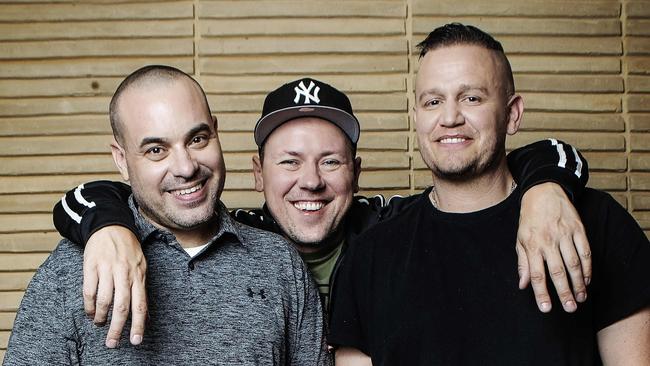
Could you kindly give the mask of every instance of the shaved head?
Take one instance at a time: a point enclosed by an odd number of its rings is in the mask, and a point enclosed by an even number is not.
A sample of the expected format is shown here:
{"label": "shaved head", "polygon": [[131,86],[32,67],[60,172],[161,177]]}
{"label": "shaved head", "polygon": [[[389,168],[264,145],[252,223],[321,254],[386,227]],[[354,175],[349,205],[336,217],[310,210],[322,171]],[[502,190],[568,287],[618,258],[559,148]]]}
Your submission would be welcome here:
{"label": "shaved head", "polygon": [[146,88],[171,83],[183,78],[190,79],[203,96],[204,106],[207,110],[208,115],[212,115],[211,114],[205,93],[196,80],[186,73],[173,67],[164,65],[148,65],[133,72],[122,81],[115,92],[111,100],[109,107],[109,116],[113,134],[116,140],[120,145],[124,145],[123,132],[123,127],[119,112],[119,106],[121,98],[125,91],[135,88]]}
{"label": "shaved head", "polygon": [[512,96],[515,92],[514,80],[511,66],[505,54],[501,43],[485,32],[475,26],[458,23],[450,23],[435,29],[421,42],[416,46],[420,50],[419,57],[421,60],[428,52],[439,48],[460,45],[473,45],[482,47],[494,53],[497,57],[500,72],[505,86],[504,90],[506,98]]}

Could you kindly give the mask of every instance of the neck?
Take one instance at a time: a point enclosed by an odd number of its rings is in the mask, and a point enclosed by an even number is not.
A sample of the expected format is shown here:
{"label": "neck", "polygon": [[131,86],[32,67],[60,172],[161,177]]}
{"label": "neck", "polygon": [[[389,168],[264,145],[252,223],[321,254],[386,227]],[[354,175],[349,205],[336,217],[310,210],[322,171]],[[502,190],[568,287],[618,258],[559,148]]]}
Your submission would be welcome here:
{"label": "neck", "polygon": [[215,222],[210,222],[205,224],[201,227],[190,230],[170,230],[176,238],[179,243],[183,248],[187,248],[196,247],[205,244],[216,234],[218,227]]}
{"label": "neck", "polygon": [[328,253],[339,245],[343,240],[343,230],[339,230],[333,235],[331,235],[320,242],[316,243],[311,243],[307,245],[298,243],[287,237],[288,240],[293,243],[301,255],[307,254],[324,253]]}
{"label": "neck", "polygon": [[140,209],[139,211],[151,224],[159,229],[171,232],[182,247],[187,248],[196,247],[205,244],[216,234],[219,229],[218,213],[216,213],[210,220],[190,229],[174,228],[164,226],[158,223],[150,217],[149,217]]}
{"label": "neck", "polygon": [[461,181],[453,181],[441,178],[434,175],[433,182],[434,187],[429,197],[433,205],[441,211],[455,213],[465,213],[477,211],[494,206],[507,198],[516,186],[510,172],[505,165],[492,172],[486,172],[480,176]]}

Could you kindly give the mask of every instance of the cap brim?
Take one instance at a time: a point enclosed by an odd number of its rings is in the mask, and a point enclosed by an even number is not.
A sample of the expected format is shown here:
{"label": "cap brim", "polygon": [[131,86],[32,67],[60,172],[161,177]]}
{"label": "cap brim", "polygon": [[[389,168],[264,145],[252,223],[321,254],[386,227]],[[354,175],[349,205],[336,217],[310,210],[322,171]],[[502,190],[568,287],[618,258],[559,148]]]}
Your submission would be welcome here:
{"label": "cap brim", "polygon": [[307,105],[302,105],[291,107],[278,110],[271,113],[258,120],[255,128],[254,137],[257,145],[261,146],[272,131],[284,123],[296,118],[307,117],[318,117],[326,120],[338,126],[346,134],[353,144],[356,144],[359,138],[360,130],[358,120],[352,115],[340,109],[326,106],[318,105],[311,106]]}

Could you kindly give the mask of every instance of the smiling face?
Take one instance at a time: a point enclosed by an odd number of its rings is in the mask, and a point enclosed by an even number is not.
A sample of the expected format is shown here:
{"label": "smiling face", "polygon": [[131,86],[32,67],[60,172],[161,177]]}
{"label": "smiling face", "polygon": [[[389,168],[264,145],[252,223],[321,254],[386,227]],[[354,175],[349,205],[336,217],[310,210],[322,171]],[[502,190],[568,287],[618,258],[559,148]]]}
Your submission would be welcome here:
{"label": "smiling face", "polygon": [[312,117],[306,117],[293,120],[285,123],[272,132],[264,144],[264,160],[260,161],[258,157],[253,158],[256,190],[264,192],[267,207],[287,237],[297,244],[299,250],[306,252],[314,251],[333,240],[340,240],[341,223],[352,203],[354,193],[358,191],[358,178],[360,170],[360,158],[354,158],[349,140],[340,129],[328,121]]}
{"label": "smiling face", "polygon": [[495,52],[476,45],[453,45],[431,50],[422,58],[416,81],[416,104],[414,110],[419,147],[424,161],[436,176],[444,179],[461,180],[467,179],[492,169],[503,167],[505,163],[505,134],[513,134],[517,131],[523,110],[523,103],[519,95],[507,96],[505,68]]}
{"label": "smiling face", "polygon": [[156,225],[165,228],[174,233],[184,246],[183,238],[188,244],[203,244],[210,236],[215,227],[210,223],[215,217],[215,206],[223,188],[225,172],[221,149],[216,130],[216,121],[212,119],[199,87],[185,76],[173,80],[153,81],[141,86],[132,86],[120,96],[118,109],[123,136],[122,146],[115,142],[112,147],[114,159],[124,179],[129,181],[141,213]]}

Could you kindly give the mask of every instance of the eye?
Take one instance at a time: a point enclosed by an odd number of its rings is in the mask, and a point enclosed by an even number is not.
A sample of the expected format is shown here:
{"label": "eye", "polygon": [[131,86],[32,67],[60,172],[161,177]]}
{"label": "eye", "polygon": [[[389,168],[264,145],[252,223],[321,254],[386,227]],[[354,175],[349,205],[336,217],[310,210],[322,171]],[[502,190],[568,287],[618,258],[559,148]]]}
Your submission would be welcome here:
{"label": "eye", "polygon": [[476,104],[481,102],[481,98],[477,96],[467,96],[463,99],[466,101],[472,104]]}
{"label": "eye", "polygon": [[341,166],[341,162],[340,161],[336,159],[329,158],[324,160],[320,163],[325,171],[332,171],[337,169]]}
{"label": "eye", "polygon": [[286,159],[278,162],[278,166],[279,165],[285,168],[285,169],[294,170],[299,168],[300,163],[298,160],[294,159]]}
{"label": "eye", "polygon": [[149,159],[155,161],[157,161],[163,159],[166,155],[166,151],[163,147],[159,146],[155,146],[148,148],[145,152],[145,156]]}
{"label": "eye", "polygon": [[197,148],[205,147],[207,144],[209,140],[208,136],[202,135],[198,135],[191,138],[190,145]]}
{"label": "eye", "polygon": [[335,159],[327,159],[323,161],[323,165],[330,166],[336,166],[340,165],[340,161],[339,161]]}
{"label": "eye", "polygon": [[425,102],[424,105],[426,107],[434,107],[438,106],[441,102],[441,101],[437,99],[433,99]]}

